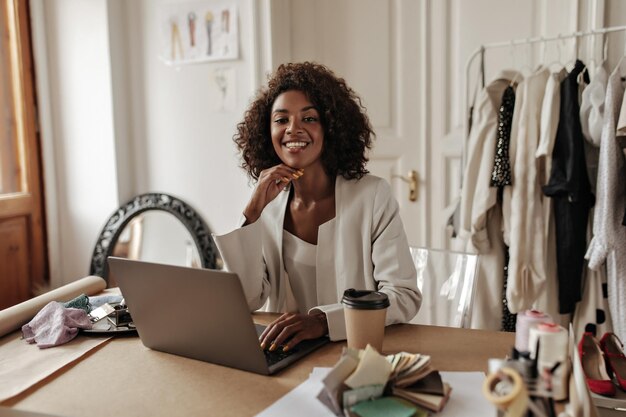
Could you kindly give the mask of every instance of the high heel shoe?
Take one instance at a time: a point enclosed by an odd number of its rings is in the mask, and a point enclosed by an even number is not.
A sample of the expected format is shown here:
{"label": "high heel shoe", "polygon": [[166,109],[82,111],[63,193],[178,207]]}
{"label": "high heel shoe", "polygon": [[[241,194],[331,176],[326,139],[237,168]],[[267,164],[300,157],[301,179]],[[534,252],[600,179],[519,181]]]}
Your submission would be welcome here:
{"label": "high heel shoe", "polygon": [[616,389],[606,370],[602,352],[599,344],[590,332],[585,332],[579,342],[578,347],[581,363],[585,376],[586,381],[589,388],[594,393],[606,396],[615,396]]}
{"label": "high heel shoe", "polygon": [[626,358],[623,351],[623,344],[619,338],[613,333],[605,333],[601,339],[600,344],[605,357],[606,367],[609,374],[613,373],[614,374],[621,389],[626,391]]}

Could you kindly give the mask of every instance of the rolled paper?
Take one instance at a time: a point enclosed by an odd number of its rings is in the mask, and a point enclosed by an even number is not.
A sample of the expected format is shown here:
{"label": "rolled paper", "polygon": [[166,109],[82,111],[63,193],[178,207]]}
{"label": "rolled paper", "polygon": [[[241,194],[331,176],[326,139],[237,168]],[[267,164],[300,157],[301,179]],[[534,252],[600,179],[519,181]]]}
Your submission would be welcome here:
{"label": "rolled paper", "polygon": [[529,352],[529,347],[528,342],[530,329],[536,324],[552,322],[552,318],[548,315],[538,310],[526,310],[517,314],[515,346],[516,350],[520,352]]}
{"label": "rolled paper", "polygon": [[88,276],[45,293],[13,306],[0,311],[0,337],[18,329],[29,321],[46,305],[52,301],[66,302],[82,294],[91,295],[98,294],[106,288],[106,282],[103,278],[96,276]]}

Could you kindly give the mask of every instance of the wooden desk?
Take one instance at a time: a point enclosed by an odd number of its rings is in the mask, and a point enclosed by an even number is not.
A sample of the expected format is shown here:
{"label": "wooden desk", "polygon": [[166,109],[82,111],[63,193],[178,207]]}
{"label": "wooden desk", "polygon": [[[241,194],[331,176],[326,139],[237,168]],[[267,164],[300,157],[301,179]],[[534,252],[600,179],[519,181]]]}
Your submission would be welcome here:
{"label": "wooden desk", "polygon": [[[274,376],[267,377],[146,349],[137,337],[115,338],[95,349],[75,364],[68,365],[20,395],[2,403],[2,405],[25,410],[43,412],[65,416],[116,417],[139,416],[253,416],[267,407],[306,379],[314,367],[332,367],[340,356],[344,343],[334,343],[325,346]],[[505,357],[514,343],[514,334],[489,331],[458,329],[405,324],[387,327],[383,350],[387,353],[406,351],[431,355],[433,366],[441,371],[486,371],[488,357]],[[256,322],[267,324],[276,314],[253,314]]]}

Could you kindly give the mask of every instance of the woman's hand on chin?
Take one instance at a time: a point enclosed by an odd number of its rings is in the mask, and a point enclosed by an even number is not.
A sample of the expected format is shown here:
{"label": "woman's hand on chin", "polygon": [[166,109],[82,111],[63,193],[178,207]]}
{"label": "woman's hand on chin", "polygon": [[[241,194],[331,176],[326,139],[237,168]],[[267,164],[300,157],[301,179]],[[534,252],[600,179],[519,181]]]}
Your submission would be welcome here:
{"label": "woman's hand on chin", "polygon": [[304,171],[289,167],[283,164],[280,164],[262,171],[260,175],[256,186],[252,196],[243,213],[247,220],[246,224],[254,223],[260,216],[265,206],[275,199],[282,190],[292,181],[302,176]]}

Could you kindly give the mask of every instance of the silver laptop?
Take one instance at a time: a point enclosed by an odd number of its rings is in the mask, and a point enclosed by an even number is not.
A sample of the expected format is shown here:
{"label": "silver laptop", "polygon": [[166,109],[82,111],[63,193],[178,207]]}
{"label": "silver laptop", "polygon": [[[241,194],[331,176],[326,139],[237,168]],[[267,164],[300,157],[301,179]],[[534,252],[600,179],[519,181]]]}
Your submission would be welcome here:
{"label": "silver laptop", "polygon": [[160,351],[266,375],[275,373],[329,341],[326,337],[302,342],[288,352],[283,352],[280,348],[272,353],[261,349],[258,337],[265,327],[261,325],[254,325],[239,278],[236,274],[215,270],[190,268],[108,257],[109,271],[119,285],[141,340],[146,347]]}

